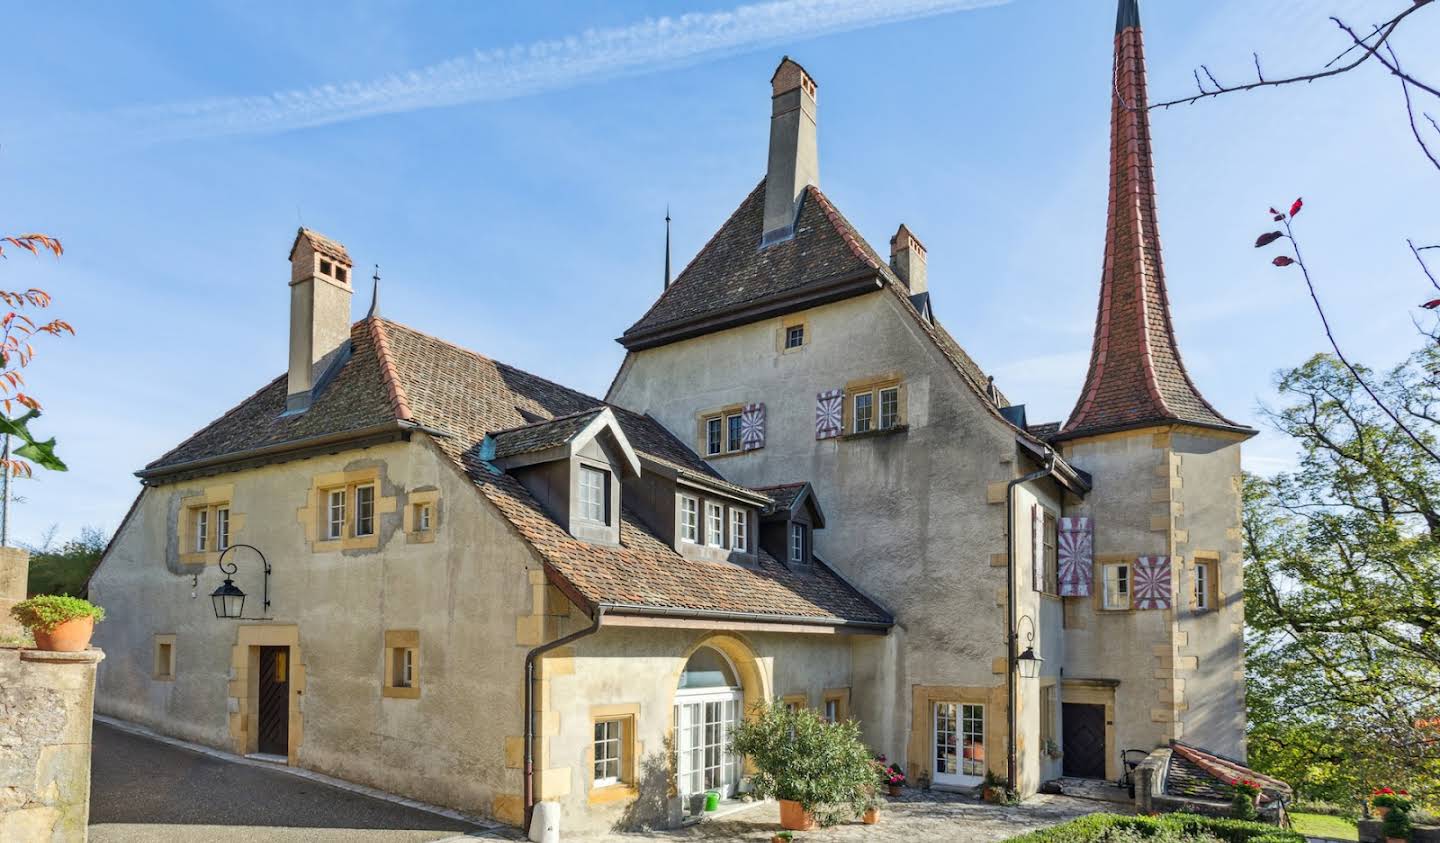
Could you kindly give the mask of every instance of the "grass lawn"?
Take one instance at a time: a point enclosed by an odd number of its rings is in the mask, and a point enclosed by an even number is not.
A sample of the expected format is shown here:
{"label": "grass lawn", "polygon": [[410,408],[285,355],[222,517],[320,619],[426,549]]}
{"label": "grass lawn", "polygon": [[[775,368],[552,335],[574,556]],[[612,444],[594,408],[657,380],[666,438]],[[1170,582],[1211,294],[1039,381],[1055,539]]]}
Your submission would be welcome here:
{"label": "grass lawn", "polygon": [[1290,817],[1295,831],[1308,836],[1326,837],[1349,841],[1358,841],[1357,825],[1351,820],[1340,817],[1319,814],[1291,813]]}

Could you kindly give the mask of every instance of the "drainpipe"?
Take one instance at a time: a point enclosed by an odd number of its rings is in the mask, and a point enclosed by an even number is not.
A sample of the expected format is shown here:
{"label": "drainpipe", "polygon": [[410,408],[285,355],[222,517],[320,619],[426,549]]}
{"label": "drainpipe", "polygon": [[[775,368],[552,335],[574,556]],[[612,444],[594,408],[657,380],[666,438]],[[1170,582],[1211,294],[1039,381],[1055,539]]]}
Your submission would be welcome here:
{"label": "drainpipe", "polygon": [[1007,753],[1007,782],[1011,789],[1018,789],[1016,778],[1017,773],[1016,746],[1017,734],[1015,711],[1017,704],[1017,691],[1015,678],[1017,666],[1016,597],[1014,489],[1019,485],[1048,476],[1054,471],[1054,452],[1047,447],[1043,469],[1010,480],[1007,486],[1006,502],[1007,526],[1007,574],[1008,578],[1007,599],[1008,610],[1007,615],[1007,722],[1008,730]]}
{"label": "drainpipe", "polygon": [[528,833],[535,803],[534,784],[534,744],[535,732],[534,689],[536,660],[547,652],[593,634],[600,630],[607,606],[603,604],[597,604],[593,620],[590,626],[550,642],[539,645],[528,652],[525,659],[525,682],[524,707],[525,713],[524,736],[524,831]]}

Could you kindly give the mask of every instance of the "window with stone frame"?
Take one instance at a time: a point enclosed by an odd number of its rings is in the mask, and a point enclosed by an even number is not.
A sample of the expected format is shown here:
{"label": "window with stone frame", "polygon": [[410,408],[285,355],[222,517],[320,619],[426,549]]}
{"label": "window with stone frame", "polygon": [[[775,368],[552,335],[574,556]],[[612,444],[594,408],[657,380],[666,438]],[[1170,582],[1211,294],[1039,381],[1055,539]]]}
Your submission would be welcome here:
{"label": "window with stone frame", "polygon": [[594,721],[594,742],[593,755],[594,765],[593,786],[598,787],[612,786],[622,782],[624,743],[624,735],[626,718],[613,718]]}
{"label": "window with stone frame", "polygon": [[1102,608],[1109,610],[1127,610],[1131,608],[1131,571],[1129,563],[1111,563],[1101,566],[1102,580]]}
{"label": "window with stone frame", "polygon": [[355,504],[354,537],[372,536],[375,532],[375,486],[371,484],[355,486],[354,495]]}
{"label": "window with stone frame", "polygon": [[384,676],[382,691],[383,697],[412,699],[420,697],[421,683],[420,636],[418,630],[385,630],[384,635]]}
{"label": "window with stone frame", "polygon": [[1046,510],[1043,515],[1043,589],[1044,593],[1058,596],[1059,583],[1058,540],[1058,521],[1054,514]]}

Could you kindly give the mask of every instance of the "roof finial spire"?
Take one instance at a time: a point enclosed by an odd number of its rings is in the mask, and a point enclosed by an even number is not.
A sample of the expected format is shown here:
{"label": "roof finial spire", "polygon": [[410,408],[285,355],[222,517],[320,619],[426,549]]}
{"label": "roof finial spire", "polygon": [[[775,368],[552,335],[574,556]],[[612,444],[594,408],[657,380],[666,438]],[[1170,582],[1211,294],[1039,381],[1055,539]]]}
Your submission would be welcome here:
{"label": "roof finial spire", "polygon": [[366,318],[372,318],[379,315],[379,304],[378,300],[380,280],[378,264],[374,264],[373,284],[372,289],[372,301]]}
{"label": "roof finial spire", "polygon": [[671,220],[669,207],[667,202],[665,221],[666,226],[665,241],[664,280],[664,288],[667,290],[671,283],[671,247],[670,228]]}

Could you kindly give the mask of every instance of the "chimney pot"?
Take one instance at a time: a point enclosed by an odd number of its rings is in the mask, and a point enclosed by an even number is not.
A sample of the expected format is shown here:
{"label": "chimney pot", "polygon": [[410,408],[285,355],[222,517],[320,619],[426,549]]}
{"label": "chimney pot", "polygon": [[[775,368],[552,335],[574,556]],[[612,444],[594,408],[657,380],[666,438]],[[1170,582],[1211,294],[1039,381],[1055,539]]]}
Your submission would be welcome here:
{"label": "chimney pot", "polygon": [[803,67],[788,57],[783,58],[772,77],[772,115],[767,172],[762,245],[786,239],[792,235],[796,215],[807,185],[818,185],[817,114],[816,84]]}
{"label": "chimney pot", "polygon": [[313,389],[326,369],[347,344],[350,335],[352,287],[350,283],[352,262],[344,245],[302,227],[297,234],[290,253],[291,271],[290,289],[291,293],[287,412],[300,412],[309,407]]}
{"label": "chimney pot", "polygon": [[905,225],[901,224],[895,236],[891,237],[891,267],[908,288],[912,296],[928,292],[928,283],[926,261],[926,251],[923,245]]}

